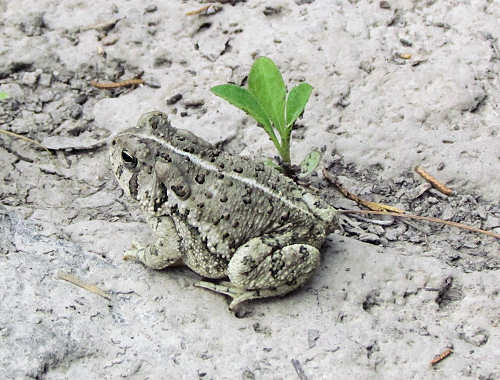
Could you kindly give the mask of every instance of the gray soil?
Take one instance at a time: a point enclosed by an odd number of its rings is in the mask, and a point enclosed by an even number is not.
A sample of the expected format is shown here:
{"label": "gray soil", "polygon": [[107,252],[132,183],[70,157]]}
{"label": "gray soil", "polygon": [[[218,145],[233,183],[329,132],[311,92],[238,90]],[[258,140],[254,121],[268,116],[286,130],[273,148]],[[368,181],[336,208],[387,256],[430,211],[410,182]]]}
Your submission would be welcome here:
{"label": "gray soil", "polygon": [[[290,87],[304,80],[314,86],[314,93],[294,136],[293,159],[298,163],[313,147],[323,150],[323,166],[346,187],[363,198],[396,206],[412,213],[443,218],[500,233],[500,80],[500,4],[497,0],[457,1],[333,1],[329,0],[227,1],[213,4],[207,14],[185,15],[208,4],[200,2],[117,0],[113,2],[0,0],[0,90],[10,97],[0,101],[0,127],[43,143],[51,153],[23,140],[0,133],[0,379],[386,379],[500,379],[500,245],[497,239],[435,224],[379,218],[374,222],[357,219],[343,231],[332,234],[324,248],[321,268],[307,285],[286,297],[247,303],[237,317],[228,311],[225,297],[192,286],[200,278],[183,267],[157,272],[121,259],[134,240],[145,244],[152,236],[139,209],[124,197],[110,170],[106,144],[112,134],[134,125],[143,112],[159,109],[169,114],[174,125],[192,131],[231,152],[256,157],[274,156],[272,145],[251,119],[209,92],[211,86],[227,82],[242,83],[255,57],[263,55],[275,60]],[[413,170],[418,164],[455,190],[450,197],[429,188]],[[356,209],[354,202],[344,199],[320,174],[313,179],[334,206]],[[107,90],[91,87],[90,81],[117,81],[141,77],[146,81],[143,86]],[[109,300],[59,278],[65,273],[107,291]],[[432,367],[431,359],[449,349],[454,353]]]}

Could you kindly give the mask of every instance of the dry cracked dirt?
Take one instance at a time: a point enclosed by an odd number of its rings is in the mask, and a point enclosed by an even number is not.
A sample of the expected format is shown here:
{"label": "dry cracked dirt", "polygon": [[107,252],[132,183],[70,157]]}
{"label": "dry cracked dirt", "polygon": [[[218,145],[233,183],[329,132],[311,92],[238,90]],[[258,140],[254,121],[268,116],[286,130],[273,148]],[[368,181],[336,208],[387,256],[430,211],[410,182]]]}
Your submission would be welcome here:
{"label": "dry cracked dirt", "polygon": [[[256,157],[273,157],[273,146],[249,117],[210,93],[209,87],[226,82],[243,83],[256,56],[268,56],[276,62],[290,87],[305,80],[314,87],[313,95],[293,137],[293,159],[297,164],[313,147],[323,151],[322,166],[348,189],[362,198],[395,206],[416,214],[437,217],[500,233],[500,4],[497,0],[391,1],[271,0],[206,2],[117,0],[113,1],[0,0],[0,92],[8,96],[0,101],[0,128],[40,142],[50,151],[22,139],[0,133],[0,379],[8,379],[388,379],[500,379],[500,240],[435,224],[384,218],[353,218],[354,224],[329,236],[318,272],[303,288],[285,297],[247,303],[238,318],[228,311],[225,297],[192,286],[200,278],[183,267],[157,272],[121,259],[134,240],[145,244],[152,235],[139,209],[125,197],[113,177],[108,160],[107,143],[116,132],[134,125],[142,113],[153,110],[167,112],[176,127],[188,129],[231,152]],[[330,185],[319,172],[313,181],[333,205],[340,208],[357,208]],[[451,197],[429,188],[413,169],[418,164],[454,190]],[[144,85],[111,89],[94,88],[89,82],[120,81],[142,77]],[[67,274],[105,291],[106,298],[61,279]],[[452,353],[434,366],[430,361],[449,349]]]}

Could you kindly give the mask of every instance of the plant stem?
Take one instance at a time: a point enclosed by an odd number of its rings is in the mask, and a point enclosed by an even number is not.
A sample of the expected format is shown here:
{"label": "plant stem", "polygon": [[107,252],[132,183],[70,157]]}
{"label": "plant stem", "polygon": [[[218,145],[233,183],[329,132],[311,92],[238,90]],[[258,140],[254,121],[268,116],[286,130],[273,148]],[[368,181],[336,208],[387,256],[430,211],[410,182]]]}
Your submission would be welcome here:
{"label": "plant stem", "polygon": [[289,164],[291,163],[290,150],[291,129],[286,128],[282,136],[280,154],[282,158],[282,159],[285,163]]}
{"label": "plant stem", "polygon": [[283,157],[282,148],[273,130],[274,129],[267,130],[269,129],[265,129],[269,136],[271,140],[280,154]]}

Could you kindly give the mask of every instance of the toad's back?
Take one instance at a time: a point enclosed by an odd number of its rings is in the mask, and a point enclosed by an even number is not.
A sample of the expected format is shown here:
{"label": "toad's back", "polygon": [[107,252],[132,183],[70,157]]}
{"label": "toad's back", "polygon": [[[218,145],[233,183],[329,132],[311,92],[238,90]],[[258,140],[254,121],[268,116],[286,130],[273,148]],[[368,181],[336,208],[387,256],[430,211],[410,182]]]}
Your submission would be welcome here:
{"label": "toad's back", "polygon": [[[147,160],[153,161],[148,169],[157,179],[150,182],[154,188],[148,194],[155,199],[149,199],[142,205],[154,206],[155,215],[171,215],[179,229],[195,238],[200,238],[207,249],[222,256],[229,257],[235,249],[253,237],[260,236],[286,230],[296,230],[296,240],[310,240],[312,236],[324,234],[321,221],[309,209],[303,199],[304,190],[288,178],[260,162],[255,162],[245,157],[232,155],[220,150],[187,131],[173,128],[163,114],[159,113],[153,118],[151,113],[145,115],[135,128],[122,132],[120,136],[129,140],[126,144],[130,147],[138,146],[148,150]],[[322,231],[309,231],[315,226]],[[325,237],[318,236],[318,241]]]}

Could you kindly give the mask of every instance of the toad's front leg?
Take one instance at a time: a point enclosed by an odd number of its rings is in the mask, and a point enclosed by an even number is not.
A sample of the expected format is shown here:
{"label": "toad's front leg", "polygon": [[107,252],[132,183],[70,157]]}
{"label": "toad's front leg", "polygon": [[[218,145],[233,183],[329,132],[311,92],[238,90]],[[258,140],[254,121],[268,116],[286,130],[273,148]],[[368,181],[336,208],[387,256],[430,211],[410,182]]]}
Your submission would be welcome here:
{"label": "toad's front leg", "polygon": [[241,302],[248,300],[283,295],[288,293],[299,287],[310,278],[314,271],[320,264],[320,252],[316,247],[306,244],[281,245],[287,240],[284,236],[267,236],[252,239],[237,249],[228,266],[228,276],[230,281],[217,284],[203,281],[196,285],[227,295],[233,298],[229,308],[234,311]]}
{"label": "toad's front leg", "polygon": [[125,252],[124,256],[124,260],[134,260],[139,261],[151,268],[156,269],[162,269],[169,266],[182,265],[182,256],[179,247],[179,237],[171,217],[167,216],[162,216],[157,218],[152,218],[149,222],[158,237],[154,243],[142,248],[134,248]]}

